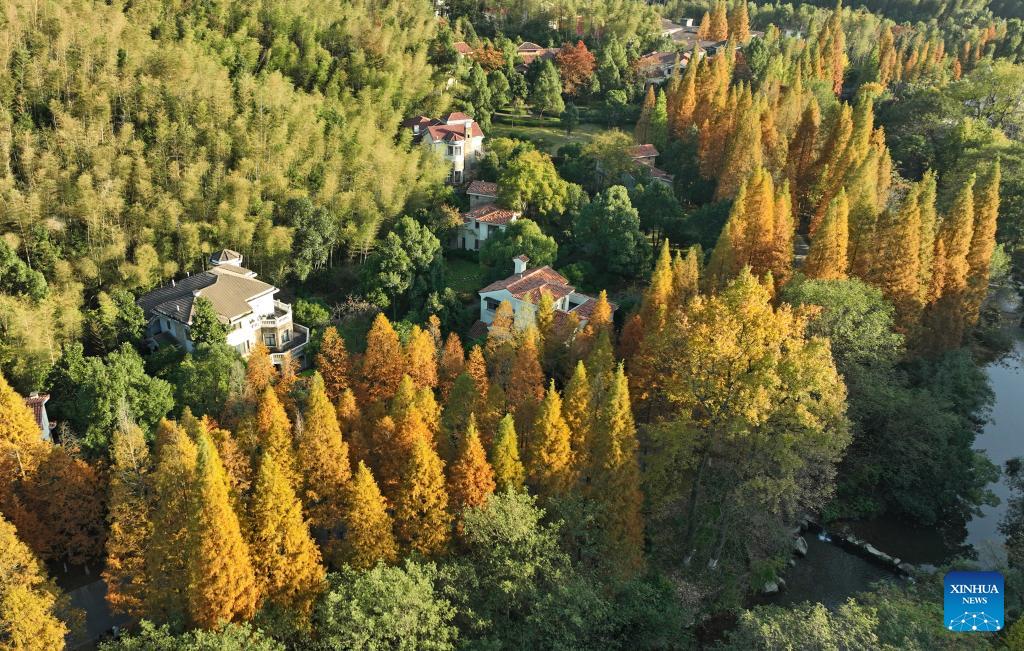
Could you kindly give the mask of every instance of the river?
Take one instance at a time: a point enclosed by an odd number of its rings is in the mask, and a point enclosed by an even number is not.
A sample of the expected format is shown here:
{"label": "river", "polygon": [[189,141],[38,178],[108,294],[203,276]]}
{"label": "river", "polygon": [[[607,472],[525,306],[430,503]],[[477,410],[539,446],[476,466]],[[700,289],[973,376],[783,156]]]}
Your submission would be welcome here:
{"label": "river", "polygon": [[[985,567],[998,567],[1005,559],[1003,540],[997,526],[1005,513],[1009,487],[1001,476],[990,488],[1001,501],[997,506],[986,506],[966,522],[950,523],[943,527],[919,527],[888,518],[848,523],[842,525],[880,550],[917,566],[939,566],[961,558],[972,558]],[[994,298],[1006,318],[1013,341],[1011,352],[984,367],[994,394],[994,402],[989,421],[975,439],[975,448],[985,452],[993,463],[1002,468],[1008,459],[1024,455],[1024,438],[1020,435],[1024,420],[1024,332],[1018,326],[1022,308],[1016,292],[1002,291]],[[808,600],[834,607],[851,595],[869,588],[872,583],[886,579],[896,579],[896,575],[834,545],[820,540],[812,533],[807,533],[808,554],[784,575],[788,590],[757,601],[786,605]]]}

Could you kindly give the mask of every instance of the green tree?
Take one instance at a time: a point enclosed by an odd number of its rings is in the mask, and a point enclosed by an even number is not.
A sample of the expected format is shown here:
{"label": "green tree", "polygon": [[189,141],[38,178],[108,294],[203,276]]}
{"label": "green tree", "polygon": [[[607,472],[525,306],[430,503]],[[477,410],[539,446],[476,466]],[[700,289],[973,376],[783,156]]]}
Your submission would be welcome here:
{"label": "green tree", "polygon": [[646,274],[649,268],[651,256],[650,243],[640,230],[640,216],[630,201],[627,190],[621,186],[614,186],[595,198],[593,202],[584,207],[575,221],[573,235],[575,245],[583,258],[613,277],[637,278]]}
{"label": "green tree", "polygon": [[306,197],[299,197],[288,201],[283,210],[285,220],[295,231],[292,247],[292,262],[294,273],[299,280],[305,280],[310,273],[317,271],[324,267],[335,245],[337,229],[336,221],[324,207],[315,205]]}
{"label": "green tree", "polygon": [[534,109],[539,112],[542,116],[546,113],[551,114],[560,114],[565,107],[562,97],[562,84],[557,69],[550,60],[545,60],[531,90],[529,99]]}
{"label": "green tree", "polygon": [[198,629],[176,634],[168,624],[157,628],[151,621],[143,620],[140,624],[138,632],[112,641],[101,642],[99,648],[103,651],[285,651],[285,646],[247,623],[239,624],[231,623],[218,630],[210,631]]}
{"label": "green tree", "polygon": [[219,416],[231,397],[242,395],[245,385],[245,365],[240,355],[234,348],[222,343],[213,345],[204,343],[198,345],[192,353],[186,355],[180,364],[169,374],[175,391],[175,402],[181,408],[188,407],[197,418],[206,415]]}
{"label": "green tree", "polygon": [[523,211],[530,218],[553,219],[571,207],[574,195],[570,185],[561,178],[548,155],[538,151],[532,150],[523,152],[510,161],[499,179],[499,200],[501,204]]}
{"label": "green tree", "polygon": [[526,255],[529,259],[529,264],[534,267],[553,264],[557,256],[558,246],[554,238],[544,234],[539,225],[530,219],[524,218],[515,221],[503,230],[488,237],[480,251],[480,263],[488,270],[487,277],[493,279],[507,277],[512,271],[512,258],[521,255]]}
{"label": "green tree", "polygon": [[566,106],[565,110],[560,113],[560,123],[566,134],[570,136],[580,124],[580,113],[578,107],[573,103],[571,103]]}
{"label": "green tree", "polygon": [[189,328],[189,338],[194,345],[205,344],[209,345],[224,344],[226,338],[227,330],[214,309],[212,302],[206,297],[198,296],[193,303],[193,311]]}

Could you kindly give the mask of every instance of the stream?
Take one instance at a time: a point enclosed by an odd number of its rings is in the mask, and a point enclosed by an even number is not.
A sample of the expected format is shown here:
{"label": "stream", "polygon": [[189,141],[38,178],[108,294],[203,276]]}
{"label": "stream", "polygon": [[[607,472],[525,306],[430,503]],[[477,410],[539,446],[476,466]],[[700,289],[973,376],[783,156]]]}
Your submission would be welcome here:
{"label": "stream", "polygon": [[[1006,502],[1010,492],[1004,477],[989,487],[1001,501],[997,506],[983,506],[979,513],[966,521],[948,523],[941,527],[921,527],[887,517],[869,520],[842,523],[838,526],[869,542],[879,550],[917,566],[940,566],[960,558],[975,558],[980,565],[995,568],[1005,561],[1003,538],[997,527],[1006,511]],[[805,532],[804,537],[808,544],[808,554],[785,573],[786,590],[757,600],[762,603],[789,605],[805,601],[820,602],[831,608],[845,601],[847,597],[870,588],[871,584],[884,579],[898,579],[896,574],[834,544],[821,540],[813,532]],[[1015,291],[1001,291],[993,298],[1011,326],[1014,344],[1010,352],[985,367],[995,398],[989,421],[975,439],[975,449],[984,451],[993,463],[1002,469],[1007,460],[1024,454],[1024,441],[1021,437],[1021,425],[1024,421],[1024,330],[1016,327],[1023,309]]]}

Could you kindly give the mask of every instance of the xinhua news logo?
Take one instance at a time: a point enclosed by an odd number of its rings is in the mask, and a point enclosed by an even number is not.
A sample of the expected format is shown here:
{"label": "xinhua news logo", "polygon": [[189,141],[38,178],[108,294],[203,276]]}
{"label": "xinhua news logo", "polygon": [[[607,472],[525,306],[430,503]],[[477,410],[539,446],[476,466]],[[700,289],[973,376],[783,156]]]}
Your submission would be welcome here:
{"label": "xinhua news logo", "polygon": [[953,571],[945,575],[944,617],[947,629],[956,632],[996,632],[1004,627],[1004,578],[999,572]]}

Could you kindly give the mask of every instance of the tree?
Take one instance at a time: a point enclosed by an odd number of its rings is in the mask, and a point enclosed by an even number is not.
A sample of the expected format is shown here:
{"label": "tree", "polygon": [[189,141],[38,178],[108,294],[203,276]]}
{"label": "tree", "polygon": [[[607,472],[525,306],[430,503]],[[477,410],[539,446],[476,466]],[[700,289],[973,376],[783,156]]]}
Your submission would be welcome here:
{"label": "tree", "polygon": [[523,490],[525,482],[525,470],[519,456],[519,445],[512,416],[507,413],[499,423],[497,433],[494,440],[490,456],[490,461],[494,472],[495,490],[499,492]]}
{"label": "tree", "polygon": [[526,255],[533,266],[541,266],[553,264],[557,256],[558,246],[554,238],[544,234],[537,223],[527,218],[522,218],[514,222],[503,230],[488,237],[480,251],[480,263],[489,270],[488,277],[495,278],[505,277],[511,272],[512,258],[521,255]]}
{"label": "tree", "polygon": [[736,0],[733,5],[732,9],[728,16],[728,29],[730,37],[734,39],[741,44],[746,44],[750,39],[750,33],[749,18],[746,0]]}
{"label": "tree", "polygon": [[413,443],[412,451],[404,470],[395,501],[395,525],[398,538],[406,549],[427,556],[437,555],[446,547],[450,536],[451,516],[447,510],[449,501],[443,473],[443,463],[424,438],[417,438]]}
{"label": "tree", "polygon": [[557,70],[550,60],[545,60],[531,90],[529,99],[535,110],[539,111],[542,116],[546,113],[553,114],[560,114],[565,108],[562,98],[562,83]]}
{"label": "tree", "polygon": [[585,366],[582,361],[578,361],[574,371],[564,390],[563,413],[571,435],[571,447],[573,454],[573,466],[581,477],[586,477],[591,463],[590,454],[593,442],[592,440],[593,408],[590,385]]}
{"label": "tree", "polygon": [[639,144],[644,144],[651,143],[652,126],[655,108],[657,100],[654,85],[648,85],[645,98],[642,104],[639,118],[636,125],[634,133],[634,140]]}
{"label": "tree", "polygon": [[367,335],[367,347],[360,365],[360,396],[367,404],[389,399],[393,397],[404,372],[404,359],[397,334],[386,316],[380,312],[375,318]]}
{"label": "tree", "polygon": [[286,220],[294,229],[295,235],[292,248],[294,274],[300,281],[305,280],[310,273],[320,270],[326,263],[334,247],[337,230],[336,221],[324,207],[315,205],[306,197],[300,197],[288,201],[282,209]]}
{"label": "tree", "polygon": [[221,414],[232,399],[242,395],[245,389],[245,364],[237,350],[226,344],[211,345],[207,344],[199,344],[172,372],[170,378],[175,390],[175,401],[179,408],[187,407],[198,417],[209,415],[213,416]]}
{"label": "tree", "polygon": [[48,289],[45,277],[41,272],[33,269],[18,257],[16,253],[4,240],[0,245],[0,289],[5,293],[24,296],[38,302],[45,298],[48,293]]}
{"label": "tree", "polygon": [[3,633],[4,646],[11,649],[40,650],[62,648],[69,627],[57,617],[60,606],[60,594],[55,586],[45,575],[43,567],[27,546],[17,538],[15,527],[0,516],[0,629]]}
{"label": "tree", "polygon": [[262,340],[258,340],[256,344],[250,352],[246,365],[246,397],[254,403],[258,402],[267,387],[271,386],[277,377],[277,373],[272,362],[268,349]]}
{"label": "tree", "polygon": [[142,308],[137,305],[133,293],[123,289],[115,289],[109,293],[100,290],[96,297],[96,307],[88,311],[85,324],[91,347],[100,354],[105,354],[115,349],[122,343],[127,342],[137,345],[141,340],[147,324]]}
{"label": "tree", "polygon": [[447,651],[456,648],[458,629],[453,624],[455,609],[436,586],[439,577],[435,565],[406,561],[401,567],[377,566],[362,573],[348,568],[332,577],[330,590],[316,610],[315,627],[323,643],[330,648],[391,649],[429,649]]}
{"label": "tree", "polygon": [[499,188],[499,203],[513,209],[523,211],[528,217],[551,221],[570,208],[575,195],[570,184],[562,179],[548,154],[534,150],[523,152],[510,162],[498,180]]}
{"label": "tree", "polygon": [[109,524],[109,532],[106,541],[106,563],[102,574],[107,587],[106,599],[113,611],[136,617],[143,616],[148,582],[145,563],[145,554],[150,542],[153,527],[149,517],[150,481],[151,467],[148,448],[142,430],[132,422],[123,422],[112,435],[111,454],[113,465],[110,473],[107,520]]}
{"label": "tree", "polygon": [[346,490],[351,477],[351,470],[348,445],[343,438],[336,411],[329,399],[324,382],[319,374],[314,374],[309,386],[309,396],[303,420],[303,427],[296,446],[303,484],[299,486],[306,512],[313,525],[328,530],[337,530],[341,507],[345,502]]}
{"label": "tree", "polygon": [[281,469],[270,454],[263,455],[253,493],[249,517],[251,534],[249,538],[252,561],[252,570],[255,574],[256,588],[265,607],[269,605],[295,616],[301,621],[311,614],[314,602],[325,586],[325,571],[321,563],[320,552],[310,535],[308,526],[303,516],[302,505]]}
{"label": "tree", "polygon": [[532,325],[521,333],[521,338],[514,354],[510,372],[504,385],[508,407],[514,417],[518,431],[528,431],[533,421],[537,406],[543,396],[544,373],[540,363],[540,352],[538,348],[538,335],[536,327]]}
{"label": "tree", "polygon": [[860,605],[851,599],[833,613],[822,604],[803,604],[795,608],[763,607],[741,613],[737,630],[729,633],[724,649],[738,650],[780,648],[801,648],[823,645],[827,648],[865,649],[872,648],[882,648],[875,631],[878,621],[874,610]]}
{"label": "tree", "polygon": [[708,31],[708,40],[719,41],[726,40],[729,36],[729,24],[725,0],[717,0],[712,6]]}
{"label": "tree", "polygon": [[974,225],[971,244],[967,258],[969,269],[968,281],[967,322],[971,326],[977,322],[980,308],[987,295],[992,257],[996,244],[997,219],[999,215],[1001,172],[1001,165],[998,159],[991,172],[975,192]]}
{"label": "tree", "polygon": [[350,359],[344,340],[334,326],[329,326],[324,331],[319,350],[316,357],[316,366],[323,380],[324,387],[329,400],[333,404],[337,402],[346,388],[350,387]]}
{"label": "tree", "polygon": [[457,457],[449,472],[448,488],[452,509],[456,513],[461,513],[464,509],[479,506],[494,492],[496,486],[494,472],[489,464],[474,419],[471,415],[465,435],[461,438],[461,447]]}
{"label": "tree", "polygon": [[371,302],[383,308],[394,304],[400,296],[419,282],[424,282],[424,277],[430,270],[440,251],[440,241],[428,228],[409,217],[405,216],[398,220],[392,230],[367,260],[362,269],[362,284]]}
{"label": "tree", "polygon": [[405,350],[406,363],[405,365],[406,371],[416,387],[433,389],[437,384],[438,380],[437,363],[437,351],[431,335],[427,332],[414,325],[409,335],[409,340]]}
{"label": "tree", "polygon": [[576,45],[567,44],[561,48],[555,58],[555,64],[561,79],[563,93],[575,96],[587,91],[591,85],[591,79],[597,67],[595,56],[588,49],[581,39]]}
{"label": "tree", "polygon": [[225,343],[227,331],[225,326],[221,323],[220,318],[216,312],[210,299],[200,295],[193,301],[193,310],[189,327],[189,337],[194,345],[203,344],[213,345]]}
{"label": "tree", "polygon": [[662,150],[666,149],[668,140],[668,109],[667,98],[664,90],[659,90],[651,120],[649,142],[653,144],[658,148]]}
{"label": "tree", "polygon": [[398,549],[392,529],[392,521],[383,498],[370,470],[363,461],[360,461],[351,485],[346,506],[343,512],[345,535],[335,559],[336,566],[346,563],[357,569],[368,569],[381,562],[392,563],[397,559]]}
{"label": "tree", "polygon": [[141,620],[138,633],[120,637],[114,640],[101,643],[99,648],[105,651],[210,651],[214,649],[221,651],[284,651],[286,647],[266,634],[247,623],[239,624],[230,623],[217,630],[211,631],[196,629],[175,635],[168,624],[157,628],[151,621]]}
{"label": "tree", "polygon": [[614,186],[599,195],[579,213],[574,225],[574,242],[584,259],[590,260],[596,267],[607,270],[608,275],[630,278],[636,278],[646,273],[650,260],[650,244],[641,231],[639,214],[630,201],[627,190],[621,186]]}
{"label": "tree", "polygon": [[578,107],[574,103],[569,103],[559,116],[561,125],[567,135],[571,135],[580,124],[580,112]]}
{"label": "tree", "polygon": [[191,622],[201,628],[212,629],[226,622],[250,619],[255,612],[259,596],[258,587],[248,547],[243,539],[238,519],[229,502],[225,473],[218,455],[207,435],[202,435],[197,443],[198,450],[193,491],[188,522],[188,543],[187,547],[188,571],[188,615]]}
{"label": "tree", "polygon": [[242,438],[243,446],[247,448],[255,468],[262,453],[269,453],[273,455],[292,484],[301,485],[298,463],[295,456],[292,425],[284,408],[272,387],[266,387],[257,409],[253,432]]}
{"label": "tree", "polygon": [[145,567],[148,581],[144,609],[148,617],[158,622],[184,623],[188,610],[189,585],[188,581],[189,553],[189,521],[195,483],[197,452],[196,445],[178,424],[165,420],[159,425],[156,435],[156,463],[152,477],[153,504],[159,504],[160,508],[151,508],[152,535],[145,551]]}
{"label": "tree", "polygon": [[848,238],[848,204],[844,190],[839,195],[830,206],[821,226],[813,237],[809,251],[802,270],[809,278],[825,280],[845,280],[848,266],[847,254]]}
{"label": "tree", "polygon": [[438,378],[438,392],[442,403],[447,402],[450,393],[456,379],[463,371],[466,365],[465,354],[461,341],[457,333],[450,332],[446,339],[440,356]]}
{"label": "tree", "polygon": [[571,488],[575,478],[573,474],[571,441],[572,435],[562,413],[562,401],[552,381],[538,410],[531,433],[526,442],[526,468],[529,482],[540,495],[549,498],[562,496]]}

